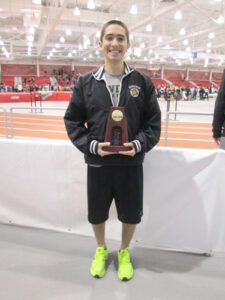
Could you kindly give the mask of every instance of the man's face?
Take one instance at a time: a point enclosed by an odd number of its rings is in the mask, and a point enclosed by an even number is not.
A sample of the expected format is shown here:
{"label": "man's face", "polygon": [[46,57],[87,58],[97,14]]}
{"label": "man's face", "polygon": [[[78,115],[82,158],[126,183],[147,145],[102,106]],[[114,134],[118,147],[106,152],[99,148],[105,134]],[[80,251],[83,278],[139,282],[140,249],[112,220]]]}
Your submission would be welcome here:
{"label": "man's face", "polygon": [[99,42],[99,46],[103,52],[106,61],[109,62],[122,62],[125,54],[127,50],[130,46],[130,43],[128,43],[124,28],[117,24],[110,24],[105,30],[105,32],[102,41]]}

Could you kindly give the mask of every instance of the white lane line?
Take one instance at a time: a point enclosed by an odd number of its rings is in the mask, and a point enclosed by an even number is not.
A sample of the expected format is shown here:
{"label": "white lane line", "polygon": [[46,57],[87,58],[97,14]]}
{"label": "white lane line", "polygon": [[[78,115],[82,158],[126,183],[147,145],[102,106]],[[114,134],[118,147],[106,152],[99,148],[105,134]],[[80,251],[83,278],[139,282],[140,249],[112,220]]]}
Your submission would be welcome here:
{"label": "white lane line", "polygon": [[[195,141],[204,142],[211,142],[209,143],[214,142],[216,141],[212,140],[207,140],[193,139],[189,139],[175,138],[167,138],[167,140],[171,140],[184,141],[193,141],[197,142]],[[162,136],[161,140],[165,140],[164,136],[163,138]]]}
{"label": "white lane line", "polygon": [[14,131],[17,130],[32,131],[42,132],[46,132],[61,133],[66,133],[66,129],[65,131],[60,131],[50,130],[36,129],[30,129],[24,128],[14,127],[13,129]]}
{"label": "white lane line", "polygon": [[[208,132],[210,133],[198,132],[186,132],[174,131],[170,131],[169,129],[168,134],[171,133],[182,134],[186,134],[201,135],[207,135],[212,136],[212,133]],[[165,133],[167,131],[161,131],[161,133]]]}

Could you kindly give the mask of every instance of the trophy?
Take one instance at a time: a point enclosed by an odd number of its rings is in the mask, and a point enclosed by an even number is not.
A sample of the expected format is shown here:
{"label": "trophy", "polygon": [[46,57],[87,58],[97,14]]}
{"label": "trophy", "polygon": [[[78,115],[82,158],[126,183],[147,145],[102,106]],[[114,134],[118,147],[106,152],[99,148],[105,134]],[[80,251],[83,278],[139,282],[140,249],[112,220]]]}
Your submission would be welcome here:
{"label": "trophy", "polygon": [[123,144],[128,142],[127,121],[125,114],[125,108],[123,107],[111,107],[110,110],[107,121],[105,137],[104,142],[110,142],[110,146],[104,146],[102,149],[105,151],[112,152],[127,151],[132,149],[132,147],[125,147]]}

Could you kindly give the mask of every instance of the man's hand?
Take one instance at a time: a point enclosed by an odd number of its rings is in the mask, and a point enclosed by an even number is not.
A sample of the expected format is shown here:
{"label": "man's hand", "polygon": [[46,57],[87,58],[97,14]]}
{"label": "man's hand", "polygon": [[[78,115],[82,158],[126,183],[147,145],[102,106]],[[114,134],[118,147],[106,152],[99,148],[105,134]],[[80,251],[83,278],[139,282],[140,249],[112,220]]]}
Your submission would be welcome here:
{"label": "man's hand", "polygon": [[218,138],[214,138],[215,141],[218,146],[220,146],[221,137],[220,139],[220,137]]}
{"label": "man's hand", "polygon": [[98,146],[98,150],[97,150],[99,155],[102,157],[105,156],[114,154],[118,154],[114,152],[104,151],[102,148],[106,146],[110,146],[110,143],[108,142],[104,142],[106,143],[99,143]]}
{"label": "man's hand", "polygon": [[135,147],[134,147],[133,143],[124,143],[123,145],[127,147],[131,147],[133,149],[126,151],[120,151],[119,154],[131,156],[133,157],[136,153]]}

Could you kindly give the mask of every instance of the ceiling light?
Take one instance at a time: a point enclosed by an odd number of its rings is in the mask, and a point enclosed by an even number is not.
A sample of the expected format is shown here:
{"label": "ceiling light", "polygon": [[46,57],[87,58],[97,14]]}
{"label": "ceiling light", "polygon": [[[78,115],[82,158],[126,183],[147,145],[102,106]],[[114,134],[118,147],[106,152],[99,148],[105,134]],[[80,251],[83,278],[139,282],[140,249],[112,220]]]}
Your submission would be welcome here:
{"label": "ceiling light", "polygon": [[153,50],[151,48],[148,53],[151,54],[153,53]]}
{"label": "ceiling light", "polygon": [[141,55],[141,48],[139,47],[134,47],[134,55],[138,57],[142,56]]}
{"label": "ceiling light", "polygon": [[63,43],[65,42],[65,38],[64,37],[60,37],[60,42]]}
{"label": "ceiling light", "polygon": [[182,15],[180,11],[179,10],[175,13],[174,18],[176,20],[181,20],[182,19]]}
{"label": "ceiling light", "polygon": [[152,30],[152,25],[150,24],[149,23],[146,27],[146,31],[149,32],[153,31]]}
{"label": "ceiling light", "polygon": [[215,21],[219,24],[223,24],[224,22],[224,17],[223,16],[219,16],[217,20]]}
{"label": "ceiling light", "polygon": [[50,59],[50,56],[48,54],[47,59]]}
{"label": "ceiling light", "polygon": [[210,32],[208,36],[211,40],[212,39],[216,36],[215,35],[212,31],[211,34]]}
{"label": "ceiling light", "polygon": [[143,41],[140,45],[141,48],[145,48],[145,43]]}
{"label": "ceiling light", "polygon": [[35,4],[41,5],[41,0],[32,0],[32,3]]}
{"label": "ceiling light", "polygon": [[30,47],[28,47],[28,52],[31,52],[32,50],[32,48]]}
{"label": "ceiling light", "polygon": [[70,29],[67,29],[66,31],[66,35],[69,35],[67,36],[72,35],[72,33]]}
{"label": "ceiling light", "polygon": [[157,40],[158,43],[161,43],[163,41],[162,37],[159,36]]}
{"label": "ceiling light", "polygon": [[207,53],[211,53],[211,49],[207,49],[206,53],[207,51]]}
{"label": "ceiling light", "polygon": [[130,34],[129,39],[132,40],[133,40],[134,37],[133,34]]}
{"label": "ceiling light", "polygon": [[86,57],[83,57],[83,61],[86,61],[87,60]]}
{"label": "ceiling light", "polygon": [[72,55],[69,51],[68,56],[68,57],[72,57]]}
{"label": "ceiling light", "polygon": [[186,52],[190,52],[190,47],[187,47],[186,50]]}
{"label": "ceiling light", "polygon": [[189,42],[186,38],[183,43],[184,45],[188,45],[189,43]]}
{"label": "ceiling light", "polygon": [[155,57],[155,59],[158,59],[159,58],[159,54],[156,54]]}
{"label": "ceiling light", "polygon": [[165,49],[169,50],[170,49],[170,45],[168,43],[165,47]]}
{"label": "ceiling light", "polygon": [[222,0],[214,0],[214,2],[222,2]]}
{"label": "ceiling light", "polygon": [[29,29],[29,32],[33,34],[35,33],[35,29],[32,25]]}
{"label": "ceiling light", "polygon": [[144,57],[144,61],[147,61],[148,60],[146,56]]}
{"label": "ceiling light", "polygon": [[27,35],[27,40],[31,42],[33,42],[34,38],[33,36],[29,35],[28,37]]}
{"label": "ceiling light", "polygon": [[4,41],[0,40],[0,46],[4,45]]}
{"label": "ceiling light", "polygon": [[79,16],[80,15],[80,11],[78,7],[76,6],[73,12],[75,16]]}
{"label": "ceiling light", "polygon": [[77,52],[77,50],[75,49],[71,51],[73,52],[72,53],[76,54]]}
{"label": "ceiling light", "polygon": [[57,42],[55,45],[56,48],[60,48],[60,46]]}
{"label": "ceiling light", "polygon": [[91,54],[89,54],[89,58],[93,58],[93,55]]}
{"label": "ceiling light", "polygon": [[100,38],[101,34],[100,31],[97,31],[96,33],[96,37],[99,38]]}
{"label": "ceiling light", "polygon": [[130,10],[130,14],[135,15],[138,13],[137,8],[137,6],[136,5],[132,5],[132,6]]}
{"label": "ceiling light", "polygon": [[212,47],[212,46],[211,42],[208,42],[207,45],[208,48]]}
{"label": "ceiling light", "polygon": [[162,58],[161,57],[160,62],[163,62],[165,60]]}
{"label": "ceiling light", "polygon": [[28,42],[27,45],[30,47],[32,47],[33,43],[32,42]]}
{"label": "ceiling light", "polygon": [[99,50],[97,50],[95,51],[96,55],[99,55]]}
{"label": "ceiling light", "polygon": [[183,28],[182,28],[179,33],[179,35],[185,35],[186,33],[185,29]]}
{"label": "ceiling light", "polygon": [[90,9],[95,9],[95,5],[94,0],[88,0],[87,8]]}
{"label": "ceiling light", "polygon": [[80,51],[81,49],[82,51],[83,47],[80,43],[78,47]]}
{"label": "ceiling light", "polygon": [[149,62],[151,65],[153,63],[151,59]]}
{"label": "ceiling light", "polygon": [[56,53],[56,49],[54,47],[51,51],[54,53],[55,51]]}

